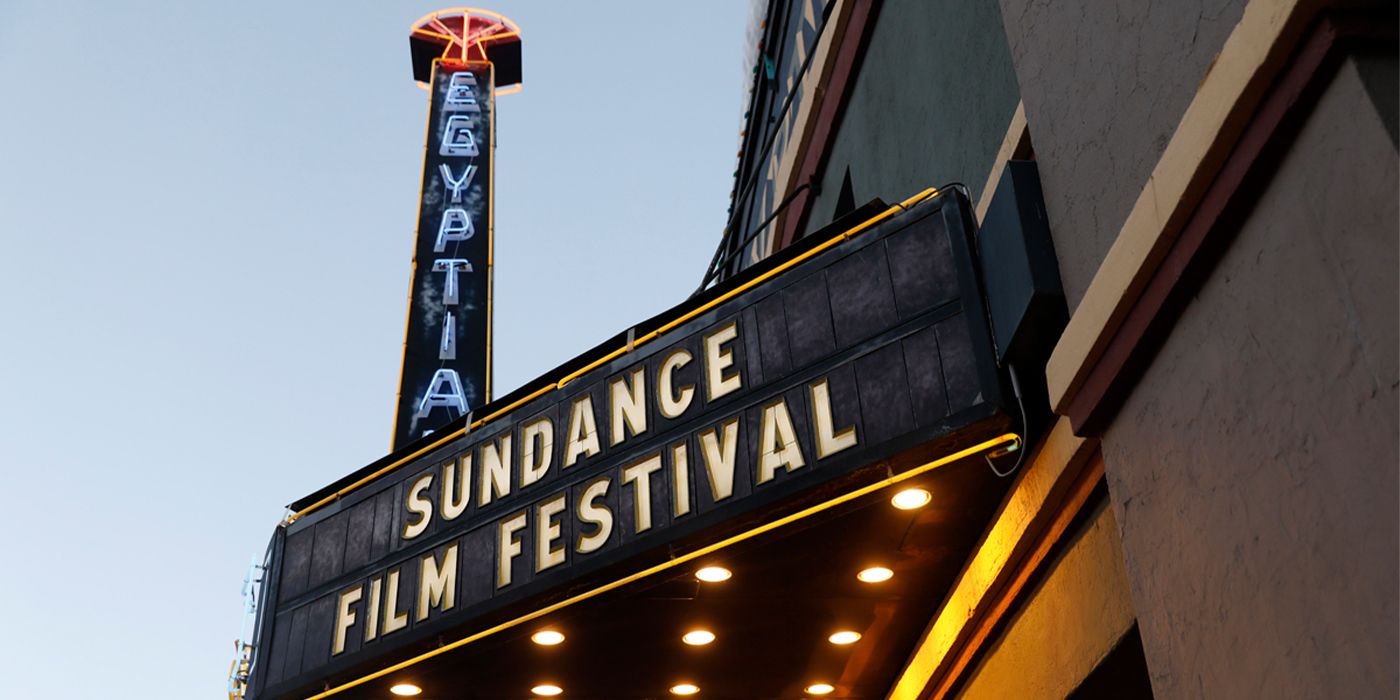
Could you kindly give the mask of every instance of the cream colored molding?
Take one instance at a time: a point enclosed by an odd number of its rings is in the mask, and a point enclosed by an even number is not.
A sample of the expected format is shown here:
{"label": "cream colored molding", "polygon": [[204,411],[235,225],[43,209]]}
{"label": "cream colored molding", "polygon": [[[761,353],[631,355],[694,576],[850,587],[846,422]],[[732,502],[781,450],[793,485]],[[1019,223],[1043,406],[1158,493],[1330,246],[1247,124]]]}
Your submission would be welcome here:
{"label": "cream colored molding", "polygon": [[1130,310],[1237,139],[1240,132],[1297,39],[1313,4],[1307,0],[1251,0],[1207,73],[1109,251],[1072,316],[1046,367],[1051,406],[1062,414]]}
{"label": "cream colored molding", "polygon": [[1070,698],[1137,622],[1123,557],[1121,540],[1112,505],[1105,500],[1087,509],[1098,513],[1087,519],[1082,532],[1070,536],[1063,549],[1046,568],[1042,580],[1026,591],[1024,602],[1010,615],[1005,628],[988,652],[968,668],[965,681],[959,683],[958,700],[1004,700],[1008,698]]}
{"label": "cream colored molding", "polygon": [[1015,158],[1022,153],[1029,139],[1028,126],[1025,113],[1024,102],[1019,102],[1011,119],[998,152],[994,160],[986,181],[980,192],[980,198],[976,206],[976,220],[980,225],[985,217],[994,190],[1005,169],[1007,161]]}
{"label": "cream colored molding", "polygon": [[918,700],[935,674],[948,662],[968,624],[995,605],[992,589],[1025,550],[1022,543],[1045,510],[1055,508],[1067,485],[1077,477],[1081,467],[1093,451],[1096,441],[1075,436],[1067,419],[1060,417],[1030,462],[1021,472],[988,531],[959,576],[944,604],[928,628],[887,697],[891,700]]}

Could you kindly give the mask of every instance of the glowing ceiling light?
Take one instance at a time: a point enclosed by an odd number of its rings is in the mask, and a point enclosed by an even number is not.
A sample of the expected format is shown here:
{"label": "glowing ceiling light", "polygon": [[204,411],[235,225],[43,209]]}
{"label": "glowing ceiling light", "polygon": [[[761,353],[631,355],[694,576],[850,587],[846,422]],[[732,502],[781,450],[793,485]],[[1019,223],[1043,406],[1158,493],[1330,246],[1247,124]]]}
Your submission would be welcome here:
{"label": "glowing ceiling light", "polygon": [[561,643],[565,640],[565,635],[555,630],[541,630],[536,632],[531,636],[531,640],[538,645],[549,646],[557,645]]}
{"label": "glowing ceiling light", "polygon": [[536,686],[531,689],[532,693],[537,696],[556,696],[562,694],[563,690],[559,686],[548,684],[542,684]]}
{"label": "glowing ceiling light", "polygon": [[808,686],[804,689],[807,694],[814,695],[825,695],[834,691],[834,686],[826,683],[815,683]]}
{"label": "glowing ceiling light", "polygon": [[706,582],[719,582],[727,580],[732,577],[732,572],[724,567],[716,566],[708,566],[698,570],[695,575],[697,579]]}
{"label": "glowing ceiling light", "polygon": [[875,566],[860,571],[857,575],[858,580],[868,583],[877,583],[887,581],[893,577],[893,573],[891,569],[880,566]]}
{"label": "glowing ceiling light", "polygon": [[690,683],[680,683],[670,688],[670,693],[677,695],[693,695],[699,692],[699,687]]}
{"label": "glowing ceiling light", "polygon": [[715,634],[707,630],[701,629],[697,629],[686,632],[682,638],[684,643],[695,646],[706,645],[716,640]]}
{"label": "glowing ceiling light", "polygon": [[919,488],[911,488],[896,493],[891,502],[897,508],[903,510],[910,510],[922,507],[931,501],[931,495],[927,490]]}
{"label": "glowing ceiling light", "polygon": [[861,639],[861,634],[857,632],[848,630],[843,630],[831,634],[828,639],[832,643],[838,645],[847,645],[852,644]]}
{"label": "glowing ceiling light", "polygon": [[399,696],[415,696],[421,694],[422,690],[420,687],[409,683],[400,683],[390,687],[390,692]]}

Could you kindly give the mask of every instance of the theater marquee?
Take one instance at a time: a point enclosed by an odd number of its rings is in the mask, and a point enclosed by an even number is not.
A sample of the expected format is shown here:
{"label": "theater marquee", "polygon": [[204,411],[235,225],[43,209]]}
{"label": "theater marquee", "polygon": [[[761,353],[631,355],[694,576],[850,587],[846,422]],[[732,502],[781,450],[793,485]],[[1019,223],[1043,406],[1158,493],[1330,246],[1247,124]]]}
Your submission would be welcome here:
{"label": "theater marquee", "polygon": [[638,327],[548,375],[292,506],[298,515],[276,533],[254,670],[255,698],[290,698],[332,693],[339,685],[458,641],[540,606],[567,600],[578,591],[696,553],[743,532],[1002,434],[1010,428],[970,254],[967,201],[951,193],[907,202],[855,230],[813,238]]}

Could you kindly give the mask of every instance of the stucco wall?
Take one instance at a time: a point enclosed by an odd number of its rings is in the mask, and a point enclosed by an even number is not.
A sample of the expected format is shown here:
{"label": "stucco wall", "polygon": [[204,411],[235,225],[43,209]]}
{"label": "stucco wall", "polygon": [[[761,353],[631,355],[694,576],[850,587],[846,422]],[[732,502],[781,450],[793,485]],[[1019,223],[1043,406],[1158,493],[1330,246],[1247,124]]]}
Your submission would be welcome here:
{"label": "stucco wall", "polygon": [[1232,243],[1183,314],[1109,429],[1102,447],[1148,665],[1157,697],[1397,697],[1398,624],[1397,447],[1397,318],[1397,229],[1400,225],[1396,150],[1352,63],[1346,64],[1326,91]]}
{"label": "stucco wall", "polygon": [[846,170],[850,170],[856,206],[876,196],[893,203],[929,187],[960,180],[971,188],[975,202],[1018,103],[1018,90],[996,0],[886,0],[880,5],[873,30],[821,178],[821,191],[806,222],[808,232],[832,222]]}
{"label": "stucco wall", "polygon": [[1065,292],[1071,311],[1077,306],[1207,70],[1242,14],[1244,0],[1179,0],[1171,3],[1148,0],[1115,0],[1111,2],[1047,2],[1043,0],[999,0],[1038,164]]}
{"label": "stucco wall", "polygon": [[1047,572],[973,671],[958,697],[964,700],[1002,700],[1006,698],[1064,698],[1072,692],[1133,626],[1134,616],[1113,513],[1105,501],[1059,557],[1047,567]]}

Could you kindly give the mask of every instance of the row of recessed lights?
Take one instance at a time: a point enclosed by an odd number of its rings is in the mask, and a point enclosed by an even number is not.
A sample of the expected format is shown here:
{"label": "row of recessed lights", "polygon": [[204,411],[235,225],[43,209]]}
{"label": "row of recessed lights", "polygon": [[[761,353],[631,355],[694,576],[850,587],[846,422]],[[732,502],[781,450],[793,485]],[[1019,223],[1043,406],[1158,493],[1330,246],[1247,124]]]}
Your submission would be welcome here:
{"label": "row of recessed lights", "polygon": [[[535,696],[548,697],[557,696],[563,694],[563,689],[556,685],[544,684],[533,687],[531,691]],[[670,687],[670,692],[675,695],[682,696],[697,695],[700,691],[700,687],[692,683],[680,683]],[[803,689],[807,694],[817,696],[829,694],[835,690],[834,686],[827,683],[814,683]]]}
{"label": "row of recessed lights", "polygon": [[[532,687],[531,691],[535,696],[549,697],[561,695],[564,691],[561,687],[550,684],[543,684]],[[391,687],[391,693],[402,696],[417,696],[423,691],[418,686],[406,683],[402,683]],[[676,695],[686,696],[697,694],[700,690],[698,686],[690,683],[680,683],[670,688],[670,692]],[[805,690],[811,695],[823,695],[828,694],[834,690],[833,686],[823,683],[818,683],[808,686]]]}
{"label": "row of recessed lights", "polygon": [[[695,629],[686,632],[682,637],[683,643],[693,646],[703,646],[711,643],[717,638],[714,633],[705,629]],[[562,643],[566,637],[558,630],[548,629],[538,631],[532,635],[531,640],[537,644],[545,646],[553,646]],[[831,634],[827,639],[832,643],[838,645],[847,645],[858,641],[861,637],[860,633],[849,630],[841,630]]]}
{"label": "row of recessed lights", "polygon": [[[680,683],[670,688],[670,692],[676,695],[685,696],[699,694],[700,688],[692,683]],[[560,687],[546,684],[532,688],[532,693],[538,696],[554,696],[561,695],[563,691]],[[816,683],[806,687],[804,691],[811,695],[825,695],[835,691],[834,686],[826,683]]]}
{"label": "row of recessed lights", "polygon": [[[931,495],[926,489],[912,488],[898,492],[891,500],[893,506],[902,510],[914,510],[931,502]],[[700,581],[710,583],[724,582],[732,577],[732,572],[727,568],[712,565],[696,570],[695,577]],[[857,580],[867,583],[878,583],[890,580],[893,576],[893,570],[882,566],[872,566],[857,573]],[[542,629],[531,635],[531,641],[542,646],[554,646],[562,643],[566,638],[562,632],[552,629]],[[682,640],[686,645],[703,646],[712,642],[717,638],[713,632],[703,629],[694,629],[682,634]],[[850,645],[860,640],[861,633],[851,630],[840,630],[829,635],[828,642],[838,645]],[[561,695],[564,691],[559,685],[541,684],[530,689],[535,696],[548,697]],[[683,682],[670,687],[670,693],[685,697],[699,693],[700,688],[693,683]],[[422,692],[418,686],[406,683],[402,683],[391,687],[391,693],[402,696],[416,696]],[[825,695],[834,691],[835,687],[823,681],[806,686],[803,690],[810,695]]]}

